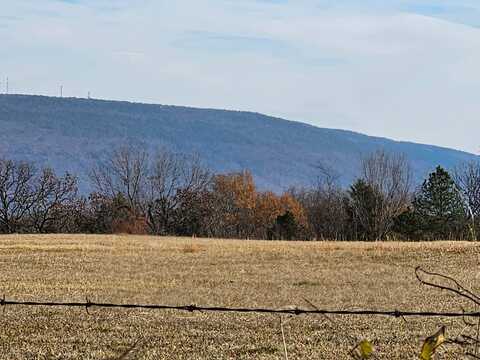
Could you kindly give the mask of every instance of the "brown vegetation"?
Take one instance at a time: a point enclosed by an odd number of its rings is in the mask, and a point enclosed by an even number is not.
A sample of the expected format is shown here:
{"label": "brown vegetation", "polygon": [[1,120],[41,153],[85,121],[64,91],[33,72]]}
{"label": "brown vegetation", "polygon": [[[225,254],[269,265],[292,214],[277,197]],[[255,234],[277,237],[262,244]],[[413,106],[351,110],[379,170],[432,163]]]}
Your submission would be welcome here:
{"label": "brown vegetation", "polygon": [[[135,236],[39,235],[9,235],[0,237],[1,289],[8,299],[65,300],[114,302],[215,305],[282,308],[292,306],[309,307],[304,298],[323,309],[378,309],[457,311],[466,303],[448,294],[425,289],[415,278],[414,268],[418,265],[453,276],[478,292],[479,286],[477,272],[480,244],[459,242],[407,243],[390,242],[386,243],[318,243],[206,240],[186,238],[160,238]],[[272,316],[90,309],[90,316],[82,309],[33,308],[8,306],[0,317],[0,359],[104,359],[117,357],[138,341],[127,358],[158,359],[283,359],[283,343],[278,317]],[[366,317],[334,317],[334,323],[322,317],[302,316],[284,320],[285,341],[291,359],[349,359],[348,352],[363,338],[372,339],[380,359],[417,359],[424,337],[437,331],[440,325],[446,325],[448,336],[454,337],[464,327],[460,319],[401,319]],[[439,359],[460,359],[460,354],[454,346],[445,346],[438,350]]]}

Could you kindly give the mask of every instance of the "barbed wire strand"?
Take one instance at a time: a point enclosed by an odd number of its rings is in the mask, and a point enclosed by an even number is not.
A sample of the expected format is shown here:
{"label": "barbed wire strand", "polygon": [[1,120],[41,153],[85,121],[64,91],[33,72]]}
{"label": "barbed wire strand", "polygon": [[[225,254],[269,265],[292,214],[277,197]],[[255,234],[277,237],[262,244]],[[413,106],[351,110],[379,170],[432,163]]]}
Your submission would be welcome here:
{"label": "barbed wire strand", "polygon": [[215,306],[182,305],[178,306],[172,305],[150,304],[116,303],[92,302],[87,298],[85,302],[66,302],[44,301],[29,301],[7,300],[4,296],[0,301],[0,306],[6,307],[11,306],[44,307],[60,307],[83,308],[87,310],[94,307],[99,308],[135,309],[152,310],[165,310],[195,312],[251,313],[262,314],[314,315],[367,316],[383,316],[399,318],[406,317],[444,317],[457,318],[469,317],[480,318],[480,312],[439,312],[429,311],[371,310],[364,309],[356,310],[335,310],[321,309],[317,308],[313,310],[308,309],[296,308],[281,309],[265,308],[227,307]]}

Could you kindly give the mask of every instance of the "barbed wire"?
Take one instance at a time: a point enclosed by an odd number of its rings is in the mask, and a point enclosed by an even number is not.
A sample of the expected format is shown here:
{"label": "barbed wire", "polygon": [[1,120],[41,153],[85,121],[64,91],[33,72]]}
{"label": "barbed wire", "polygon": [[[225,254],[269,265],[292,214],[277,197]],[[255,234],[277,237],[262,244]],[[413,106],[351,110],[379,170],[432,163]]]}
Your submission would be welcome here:
{"label": "barbed wire", "polygon": [[8,306],[49,307],[60,307],[83,308],[88,312],[88,309],[95,308],[141,309],[146,310],[166,310],[192,312],[254,313],[259,314],[302,315],[324,315],[355,316],[382,316],[398,318],[411,317],[437,317],[464,318],[469,317],[480,318],[480,312],[446,312],[424,311],[378,310],[369,310],[365,309],[353,310],[306,309],[298,308],[256,308],[234,307],[210,306],[199,306],[194,304],[177,306],[173,305],[151,304],[115,303],[91,302],[87,298],[85,302],[61,302],[39,301],[28,301],[6,300],[4,296],[0,301],[0,305],[4,310]]}

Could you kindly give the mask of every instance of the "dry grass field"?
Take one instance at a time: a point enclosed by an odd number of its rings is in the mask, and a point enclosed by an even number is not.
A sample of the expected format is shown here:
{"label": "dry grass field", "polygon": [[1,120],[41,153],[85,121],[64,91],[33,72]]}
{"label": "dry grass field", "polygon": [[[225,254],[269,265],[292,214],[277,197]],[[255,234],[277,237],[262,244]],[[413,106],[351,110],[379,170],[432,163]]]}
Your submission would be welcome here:
{"label": "dry grass field", "polygon": [[[466,303],[448,294],[420,286],[414,276],[415,265],[450,274],[480,292],[480,245],[469,243],[309,243],[213,240],[119,236],[14,236],[0,236],[0,290],[8,299],[25,300],[65,300],[84,301],[87,295],[91,301],[106,302],[215,305],[281,308],[291,306],[308,307],[303,298],[308,299],[323,309],[340,309],[458,310]],[[90,315],[84,309],[32,308],[8,305],[0,316],[0,359],[117,359],[128,347],[139,341],[127,359],[284,359],[279,316],[168,312],[163,311],[90,309]],[[349,359],[348,351],[364,336],[375,342],[379,359],[417,359],[423,337],[436,331],[441,324],[446,324],[448,336],[455,336],[463,327],[462,321],[449,319],[402,319],[375,317],[335,317],[333,323],[320,316],[299,316],[286,320],[285,335],[290,359]],[[459,359],[463,358],[454,346],[439,350],[438,359]]]}

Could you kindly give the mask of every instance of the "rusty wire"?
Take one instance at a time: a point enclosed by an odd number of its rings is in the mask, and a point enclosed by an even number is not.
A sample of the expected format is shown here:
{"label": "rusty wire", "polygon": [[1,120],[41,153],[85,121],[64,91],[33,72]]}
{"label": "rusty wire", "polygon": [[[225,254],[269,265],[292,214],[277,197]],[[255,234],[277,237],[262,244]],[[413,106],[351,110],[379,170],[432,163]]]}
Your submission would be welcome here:
{"label": "rusty wire", "polygon": [[480,312],[451,312],[417,311],[385,310],[370,310],[366,309],[352,310],[309,309],[295,308],[284,309],[264,308],[230,307],[216,306],[179,305],[144,304],[93,302],[87,299],[83,302],[65,302],[43,301],[31,301],[7,300],[4,296],[0,301],[0,306],[4,307],[11,306],[46,307],[83,308],[87,310],[93,308],[143,309],[144,310],[170,310],[175,311],[198,312],[246,313],[267,314],[304,315],[328,315],[351,316],[383,316],[399,318],[408,317],[441,317],[460,318],[471,317],[480,318]]}

